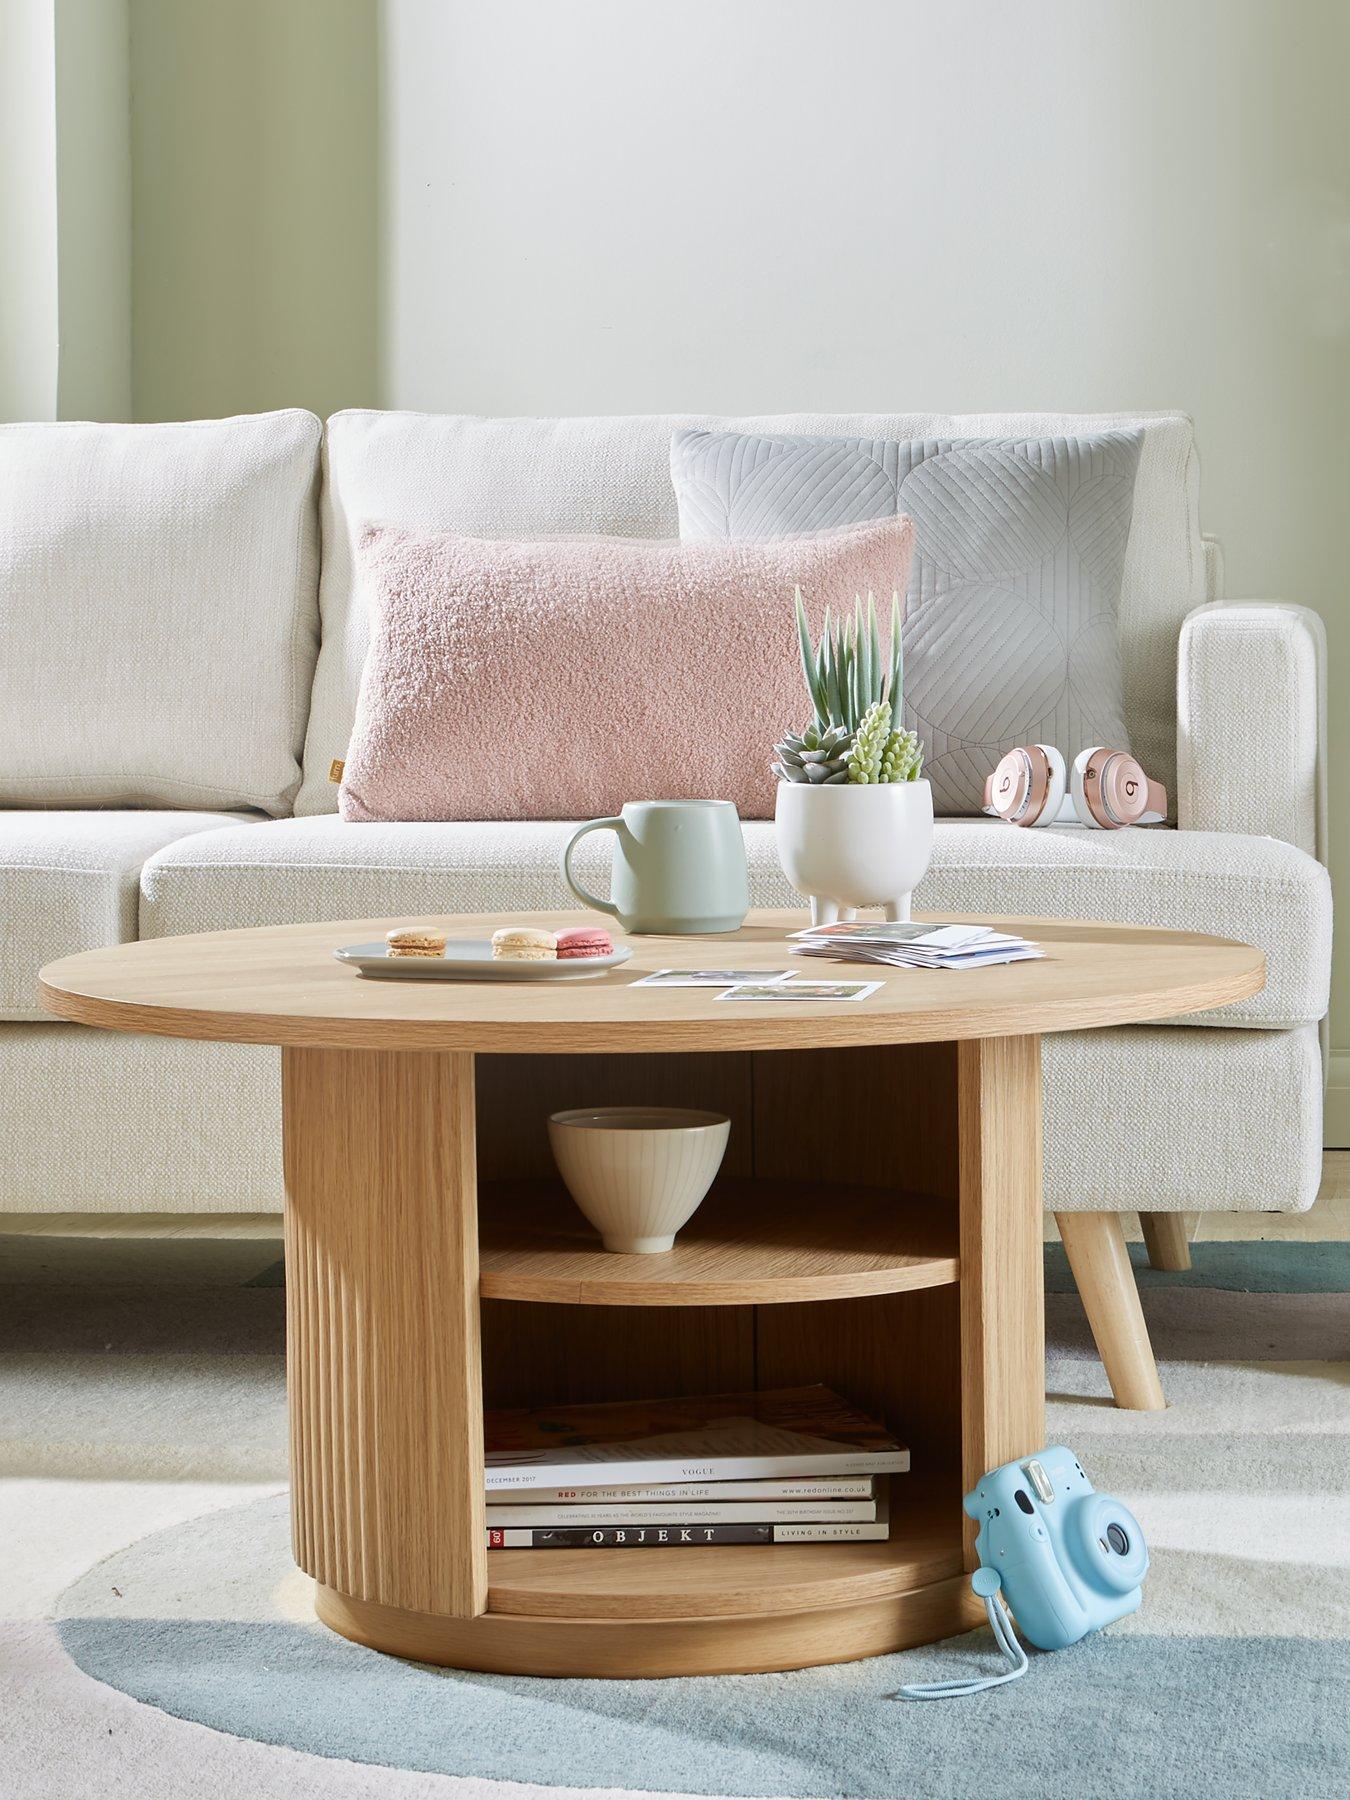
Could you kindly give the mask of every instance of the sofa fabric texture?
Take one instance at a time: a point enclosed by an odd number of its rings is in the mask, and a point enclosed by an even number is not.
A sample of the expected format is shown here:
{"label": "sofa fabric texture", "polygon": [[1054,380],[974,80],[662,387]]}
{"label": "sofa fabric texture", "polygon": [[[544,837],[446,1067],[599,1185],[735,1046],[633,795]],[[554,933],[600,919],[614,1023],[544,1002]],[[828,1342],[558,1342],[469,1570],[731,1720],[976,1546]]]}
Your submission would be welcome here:
{"label": "sofa fabric texture", "polygon": [[920,735],[937,813],[956,817],[980,811],[986,775],[1009,748],[1037,741],[1057,745],[1069,760],[1091,744],[1130,748],[1123,712],[1118,610],[1142,432],[1029,440],[875,440],[683,431],[672,438],[671,468],[684,540],[763,539],[907,513],[915,521],[916,541],[905,608],[905,724]]}
{"label": "sofa fabric texture", "polygon": [[541,541],[488,540],[373,526],[362,545],[374,608],[372,636],[339,801],[345,820],[523,820],[615,814],[631,798],[731,800],[747,819],[773,817],[772,745],[784,729],[808,717],[791,595],[800,586],[817,630],[825,609],[849,607],[858,592],[903,593],[914,543],[910,522],[892,518],[764,544],[599,538]]}
{"label": "sofa fabric texture", "polygon": [[317,647],[317,474],[321,423],[307,412],[287,412],[186,424],[0,424],[0,806],[251,808],[276,816],[292,811]]}
{"label": "sofa fabric texture", "polygon": [[61,956],[135,940],[139,934],[140,875],[147,858],[176,839],[244,822],[241,815],[179,811],[46,811],[0,810],[0,1020],[41,1020],[50,1016],[39,1006],[37,976],[42,965]]}
{"label": "sofa fabric texture", "polygon": [[1323,1079],[1317,1026],[1275,1032],[1143,1026],[1088,1033],[1046,1034],[1043,1046],[1045,1201],[1051,1211],[1305,1211],[1315,1202],[1321,1180]]}
{"label": "sofa fabric texture", "polygon": [[[1111,833],[1070,826],[1030,831],[983,820],[938,822],[931,871],[914,895],[916,908],[941,915],[954,911],[1136,922],[1207,932],[1257,944],[1269,958],[1268,986],[1250,999],[1194,1018],[1208,1026],[1289,1027],[1318,1019],[1326,1009],[1331,914],[1326,870],[1289,846],[1271,840],[1156,829]],[[469,911],[504,913],[575,907],[558,874],[559,854],[575,826],[570,821],[347,824],[330,815],[227,829],[170,845],[148,860],[142,875],[141,935],[149,937],[268,924]],[[754,906],[803,907],[780,870],[771,822],[747,822],[743,828]],[[595,892],[607,893],[610,845],[599,833],[578,845],[575,870]]]}
{"label": "sofa fabric texture", "polygon": [[670,478],[670,440],[684,428],[742,433],[884,440],[1083,437],[1116,430],[1143,432],[1119,612],[1126,726],[1134,754],[1172,791],[1175,776],[1176,640],[1184,616],[1207,598],[1205,555],[1199,530],[1198,473],[1191,422],[1181,413],[1062,414],[800,413],[768,416],[668,415],[555,419],[506,419],[364,411],[336,414],[326,426],[322,499],[322,643],[312,695],[304,780],[294,811],[301,816],[337,810],[337,789],[329,780],[330,764],[346,756],[368,635],[368,594],[357,576],[359,538],[369,522],[494,538],[590,534],[666,538],[678,535],[678,513]]}
{"label": "sofa fabric texture", "polygon": [[[283,1195],[280,1110],[280,1053],[274,1048],[109,1033],[53,1023],[0,1025],[0,1139],[5,1145],[0,1211],[232,1212],[281,1210]],[[1045,1202],[1050,1210],[1272,1210],[1304,1210],[1315,1197],[1320,1161],[1321,1080],[1316,1027],[1289,1031],[1179,1030],[1141,1026],[1043,1039],[1045,1094]]]}
{"label": "sofa fabric texture", "polygon": [[279,1049],[116,1033],[48,1020],[44,1023],[0,1024],[0,1141],[5,1145],[0,1175],[0,1212],[231,1213],[280,1209],[283,1197]]}
{"label": "sofa fabric texture", "polygon": [[1178,653],[1178,821],[1184,830],[1232,830],[1278,837],[1319,858],[1326,855],[1326,634],[1321,618],[1307,608],[1275,602],[1213,603],[1196,609],[1183,624]]}

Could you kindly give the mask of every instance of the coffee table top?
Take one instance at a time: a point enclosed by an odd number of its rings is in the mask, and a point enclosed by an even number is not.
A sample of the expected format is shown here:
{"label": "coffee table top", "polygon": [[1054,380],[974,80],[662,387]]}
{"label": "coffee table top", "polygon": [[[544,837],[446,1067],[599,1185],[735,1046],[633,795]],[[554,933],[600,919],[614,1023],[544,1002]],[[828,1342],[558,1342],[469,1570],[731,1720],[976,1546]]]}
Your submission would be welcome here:
{"label": "coffee table top", "polygon": [[[591,920],[573,913],[440,916],[268,927],[146,940],[65,957],[41,971],[42,1004],[59,1017],[122,1031],[200,1039],[316,1047],[524,1052],[662,1052],[850,1046],[1039,1033],[1147,1021],[1219,1006],[1257,993],[1265,983],[1265,958],[1259,949],[1218,938],[1137,926],[1021,919],[988,921],[1021,931],[1046,947],[1046,959],[965,972],[924,972],[790,957],[785,935],[806,923],[801,912],[757,911],[740,932],[697,937],[633,936],[631,961],[587,980],[513,984],[369,980],[333,959],[334,947],[377,938],[400,923],[431,923],[455,937],[487,936],[504,922],[532,922],[554,929]],[[633,988],[638,978],[663,967],[795,969],[802,978],[880,980],[880,989],[862,1002],[724,1003],[709,989]]]}

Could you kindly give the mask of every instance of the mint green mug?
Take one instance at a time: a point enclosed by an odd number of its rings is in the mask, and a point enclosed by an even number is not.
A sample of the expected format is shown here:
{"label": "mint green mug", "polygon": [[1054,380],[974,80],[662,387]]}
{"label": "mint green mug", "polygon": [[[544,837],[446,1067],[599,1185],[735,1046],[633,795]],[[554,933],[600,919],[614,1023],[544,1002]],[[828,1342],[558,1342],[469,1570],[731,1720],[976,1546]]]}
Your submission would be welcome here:
{"label": "mint green mug", "polygon": [[[748,873],[738,813],[732,802],[701,800],[629,801],[618,816],[593,820],[577,829],[561,854],[561,874],[570,892],[586,906],[615,916],[627,933],[691,935],[738,930],[749,907]],[[588,893],[571,874],[572,853],[583,836],[601,830],[614,831],[617,840],[612,862],[611,901]]]}

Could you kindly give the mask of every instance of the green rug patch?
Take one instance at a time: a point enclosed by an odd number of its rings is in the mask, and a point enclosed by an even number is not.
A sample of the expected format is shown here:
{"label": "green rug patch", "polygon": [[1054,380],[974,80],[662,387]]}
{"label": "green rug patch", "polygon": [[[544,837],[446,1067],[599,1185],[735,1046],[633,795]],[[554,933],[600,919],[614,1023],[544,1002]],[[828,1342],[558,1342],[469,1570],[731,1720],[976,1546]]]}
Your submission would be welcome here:
{"label": "green rug patch", "polygon": [[[1350,1293],[1350,1242],[1239,1241],[1201,1241],[1191,1246],[1192,1268],[1180,1272],[1152,1270],[1143,1243],[1128,1246],[1139,1288],[1205,1288],[1247,1293]],[[1048,1244],[1045,1248],[1045,1277],[1047,1293],[1069,1293],[1077,1291],[1062,1244]]]}

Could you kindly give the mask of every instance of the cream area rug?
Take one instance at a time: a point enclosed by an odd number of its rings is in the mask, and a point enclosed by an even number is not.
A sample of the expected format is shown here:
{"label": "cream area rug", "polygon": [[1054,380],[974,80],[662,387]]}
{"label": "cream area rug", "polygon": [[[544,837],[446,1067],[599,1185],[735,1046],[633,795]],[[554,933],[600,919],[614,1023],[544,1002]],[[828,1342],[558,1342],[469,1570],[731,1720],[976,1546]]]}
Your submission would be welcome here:
{"label": "cream area rug", "polygon": [[1050,1438],[1073,1445],[1098,1484],[1124,1496],[1148,1533],[1153,1560],[1142,1611],[1067,1653],[1035,1658],[1026,1679],[976,1700],[907,1707],[884,1697],[897,1685],[994,1667],[987,1633],[895,1657],[783,1675],[649,1683],[549,1682],[431,1670],[371,1654],[318,1628],[287,1547],[281,1292],[256,1246],[122,1245],[114,1258],[8,1242],[0,1261],[0,1791],[8,1800],[195,1797],[520,1795],[905,1796],[1340,1796],[1350,1791],[1350,1257],[1346,1246],[1196,1245],[1193,1275],[1144,1291],[1170,1406],[1164,1415],[1122,1414],[1112,1406],[1055,1249],[1048,1250]]}

